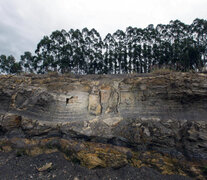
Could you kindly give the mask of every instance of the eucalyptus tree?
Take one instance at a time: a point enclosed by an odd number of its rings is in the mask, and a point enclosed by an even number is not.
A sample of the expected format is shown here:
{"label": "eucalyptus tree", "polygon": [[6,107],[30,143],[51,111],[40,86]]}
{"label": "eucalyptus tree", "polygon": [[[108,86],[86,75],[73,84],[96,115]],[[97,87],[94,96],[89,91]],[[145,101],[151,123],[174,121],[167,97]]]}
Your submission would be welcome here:
{"label": "eucalyptus tree", "polygon": [[117,30],[113,35],[114,39],[116,43],[115,44],[115,52],[117,56],[116,65],[115,67],[119,68],[115,71],[119,73],[119,74],[124,73],[128,70],[126,69],[127,61],[127,51],[126,47],[127,48],[125,43],[126,41],[126,34],[121,30]]}
{"label": "eucalyptus tree", "polygon": [[153,25],[151,24],[147,26],[143,31],[143,51],[142,55],[143,53],[144,65],[144,71],[145,73],[150,71],[150,70],[155,63],[153,60],[153,44],[157,42],[158,39],[156,38],[157,34],[157,32]]}
{"label": "eucalyptus tree", "polygon": [[73,59],[72,56],[73,52],[72,45],[71,45],[69,33],[64,30],[61,30],[61,37],[62,35],[60,46],[61,47],[59,51],[59,59],[58,63],[60,70],[61,73],[71,72],[72,70],[72,63]]}
{"label": "eucalyptus tree", "polygon": [[91,49],[90,53],[91,51],[90,57],[91,57],[89,73],[94,73],[92,74],[100,73],[98,74],[102,73],[103,65],[102,48],[103,45],[101,37],[99,33],[93,28],[94,29],[91,29],[90,33],[91,45]]}
{"label": "eucalyptus tree", "polygon": [[23,71],[27,73],[32,73],[36,72],[37,68],[36,62],[35,60],[35,56],[33,56],[31,52],[27,51],[25,52],[24,53],[24,54],[20,56],[20,64],[22,68]]}
{"label": "eucalyptus tree", "polygon": [[49,71],[53,71],[57,68],[57,64],[54,59],[53,48],[52,41],[50,37],[46,36],[44,36],[43,39],[41,39],[37,46],[37,48],[35,52],[37,55],[38,73],[45,73]]}
{"label": "eucalyptus tree", "polygon": [[7,63],[7,59],[6,55],[3,55],[3,53],[0,57],[0,72],[3,73],[7,73],[9,71]]}
{"label": "eucalyptus tree", "polygon": [[201,69],[201,66],[207,64],[207,20],[201,19],[196,18],[190,26],[191,33],[193,38],[196,42],[197,44],[197,48],[199,49],[201,57],[200,67]]}
{"label": "eucalyptus tree", "polygon": [[182,45],[184,46],[182,47],[183,53],[180,59],[181,59],[182,66],[182,70],[185,71],[189,71],[191,69],[195,70],[200,68],[200,67],[202,64],[201,57],[201,53],[199,48],[196,44],[196,40],[195,42],[192,38],[186,38],[185,40],[184,38]]}
{"label": "eucalyptus tree", "polygon": [[127,55],[127,62],[128,66],[127,67],[128,73],[132,73],[133,67],[132,63],[133,59],[133,53],[134,51],[133,46],[134,30],[131,26],[130,26],[126,28],[126,39],[127,53],[128,57]]}
{"label": "eucalyptus tree", "polygon": [[21,72],[22,68],[21,69],[21,64],[15,60],[14,56],[11,55],[7,57],[6,55],[1,55],[0,58],[0,65],[1,73],[12,74],[16,74]]}
{"label": "eucalyptus tree", "polygon": [[92,49],[91,47],[92,41],[90,37],[90,30],[88,28],[85,28],[83,29],[82,30],[83,43],[82,48],[84,54],[85,70],[86,73],[89,73],[90,72],[90,68],[92,61],[91,55],[92,53]]}
{"label": "eucalyptus tree", "polygon": [[183,39],[188,37],[189,36],[188,31],[188,25],[187,25],[182,22],[178,20],[174,20],[176,21],[170,21],[168,28],[169,28],[171,35],[171,36],[175,42],[175,40],[179,41]]}
{"label": "eucalyptus tree", "polygon": [[152,46],[152,52],[153,66],[152,68],[160,66],[160,61],[162,54],[162,49],[161,47],[163,43],[166,39],[166,37],[169,37],[168,28],[167,30],[167,25],[159,24],[158,24],[155,29],[156,33],[156,36],[154,42]]}
{"label": "eucalyptus tree", "polygon": [[190,26],[192,35],[193,33],[194,40],[196,40],[199,45],[205,43],[207,40],[207,21],[203,19],[197,19],[199,18],[195,19],[191,25]]}
{"label": "eucalyptus tree", "polygon": [[139,28],[134,28],[135,37],[134,37],[132,42],[133,46],[133,71],[135,72],[142,73],[143,71],[143,64],[142,51],[143,37],[144,33],[143,29]]}
{"label": "eucalyptus tree", "polygon": [[22,68],[20,62],[16,62],[15,58],[11,55],[7,57],[8,64],[9,68],[9,72],[7,73],[12,74],[17,74],[21,72],[22,72]]}
{"label": "eucalyptus tree", "polygon": [[108,33],[105,38],[103,42],[104,44],[104,72],[110,74],[111,74],[115,73],[114,69],[115,65],[114,65],[116,61],[115,46],[115,42],[116,44],[114,37],[109,33]]}
{"label": "eucalyptus tree", "polygon": [[52,66],[53,66],[55,71],[64,71],[65,67],[63,66],[66,65],[63,61],[64,61],[65,45],[66,47],[67,42],[64,29],[60,31],[58,30],[55,31],[51,33],[53,34],[50,35],[51,43],[51,51],[53,58]]}
{"label": "eucalyptus tree", "polygon": [[78,29],[74,30],[72,28],[69,32],[70,40],[71,40],[70,42],[72,50],[72,60],[73,58],[72,65],[73,69],[72,71],[79,74],[84,74],[85,72],[85,66],[83,46],[84,42],[82,34],[80,30]]}

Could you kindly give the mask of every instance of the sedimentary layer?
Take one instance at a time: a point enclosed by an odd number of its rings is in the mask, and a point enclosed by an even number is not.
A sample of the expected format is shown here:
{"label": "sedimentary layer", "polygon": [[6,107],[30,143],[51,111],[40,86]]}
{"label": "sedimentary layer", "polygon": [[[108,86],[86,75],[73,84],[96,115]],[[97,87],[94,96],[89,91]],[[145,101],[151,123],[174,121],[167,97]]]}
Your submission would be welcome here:
{"label": "sedimentary layer", "polygon": [[[205,177],[205,165],[207,157],[207,75],[196,73],[174,73],[162,74],[136,75],[92,75],[82,76],[60,75],[54,73],[49,75],[0,76],[0,146],[3,151],[18,150],[23,149],[25,153],[32,155],[57,150],[65,153],[69,159],[76,160],[81,164],[90,168],[99,167],[119,167],[129,164],[137,167],[146,166],[154,166],[161,172],[170,174],[175,173],[183,175],[189,175],[189,172],[200,178]],[[153,159],[162,159],[162,166],[156,161],[152,162]],[[182,162],[189,163],[188,167],[183,166]],[[170,165],[168,166],[164,165],[167,161]],[[176,170],[172,168],[180,167]]]}

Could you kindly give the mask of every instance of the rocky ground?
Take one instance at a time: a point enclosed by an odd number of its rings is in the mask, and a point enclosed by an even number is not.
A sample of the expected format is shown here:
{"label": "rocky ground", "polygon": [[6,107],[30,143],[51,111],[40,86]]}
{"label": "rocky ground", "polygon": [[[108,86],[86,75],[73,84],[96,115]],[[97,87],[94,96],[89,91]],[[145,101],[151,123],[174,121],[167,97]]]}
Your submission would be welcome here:
{"label": "rocky ground", "polygon": [[157,171],[151,168],[144,167],[140,168],[136,168],[128,165],[118,168],[98,168],[91,170],[66,160],[63,155],[60,153],[42,154],[35,157],[30,157],[26,155],[21,155],[13,152],[7,153],[0,152],[0,180],[26,180],[30,179],[43,180],[47,179],[66,180],[101,180],[99,179],[107,180],[111,179],[112,180],[133,180],[137,179],[150,180],[190,180],[191,178],[183,176],[175,175],[162,175]]}

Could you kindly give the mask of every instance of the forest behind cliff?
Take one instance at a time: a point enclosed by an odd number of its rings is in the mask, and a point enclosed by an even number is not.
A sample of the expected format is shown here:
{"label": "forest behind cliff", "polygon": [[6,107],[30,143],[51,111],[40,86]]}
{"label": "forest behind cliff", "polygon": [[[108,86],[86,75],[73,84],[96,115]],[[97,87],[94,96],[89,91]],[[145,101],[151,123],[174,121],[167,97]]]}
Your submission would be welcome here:
{"label": "forest behind cliff", "polygon": [[205,67],[207,62],[207,20],[197,18],[189,25],[177,20],[168,22],[170,24],[159,24],[155,27],[151,24],[145,28],[127,27],[125,31],[119,30],[112,34],[108,33],[102,40],[101,36],[94,28],[90,30],[87,27],[81,30],[77,29],[63,30],[57,30],[52,32],[50,36],[44,36],[37,45],[34,56],[31,52],[27,51],[17,60],[12,55],[8,56],[2,54],[0,57],[0,73],[13,74],[22,72],[31,73],[46,73],[52,71],[63,73],[71,72],[77,74],[119,74],[142,73],[147,73],[158,68],[166,68],[178,71],[186,71],[193,70],[198,71]]}

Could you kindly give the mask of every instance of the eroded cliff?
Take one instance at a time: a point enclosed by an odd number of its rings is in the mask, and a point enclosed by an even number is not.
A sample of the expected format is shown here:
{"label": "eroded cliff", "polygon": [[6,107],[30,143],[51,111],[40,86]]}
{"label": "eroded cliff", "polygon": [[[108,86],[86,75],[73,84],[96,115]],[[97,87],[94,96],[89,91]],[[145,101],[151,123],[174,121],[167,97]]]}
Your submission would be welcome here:
{"label": "eroded cliff", "polygon": [[79,163],[84,166],[91,168],[100,167],[121,167],[127,164],[137,167],[147,166],[153,167],[164,174],[178,174],[188,176],[193,176],[201,179],[205,179],[207,156],[207,75],[203,74],[183,73],[171,73],[162,75],[158,74],[140,75],[118,75],[114,76],[104,75],[93,75],[81,76],[59,75],[55,74],[47,75],[0,76],[0,147],[2,151],[15,151],[31,155],[35,155],[59,151],[64,153],[66,158]]}

